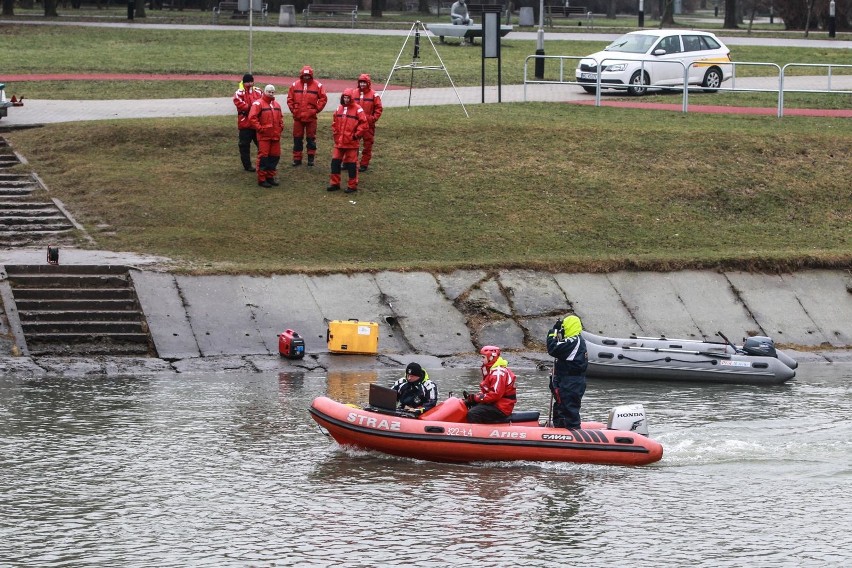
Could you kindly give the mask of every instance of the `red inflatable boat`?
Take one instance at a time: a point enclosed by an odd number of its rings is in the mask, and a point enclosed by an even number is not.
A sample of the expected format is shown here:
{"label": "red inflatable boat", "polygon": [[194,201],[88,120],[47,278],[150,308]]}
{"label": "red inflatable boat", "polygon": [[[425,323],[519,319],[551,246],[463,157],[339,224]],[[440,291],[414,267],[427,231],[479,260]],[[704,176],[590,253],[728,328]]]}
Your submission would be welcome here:
{"label": "red inflatable boat", "polygon": [[[315,421],[341,445],[382,452],[396,456],[442,462],[517,461],[557,461],[617,465],[644,465],[659,461],[663,453],[662,445],[639,432],[643,430],[647,433],[644,410],[640,405],[616,407],[610,411],[609,426],[602,423],[583,423],[580,429],[551,428],[539,425],[537,412],[522,412],[511,415],[514,421],[503,424],[469,424],[464,422],[468,410],[461,399],[450,398],[416,419],[382,411],[371,407],[362,408],[339,403],[326,397],[316,397],[309,410]],[[627,425],[627,429],[611,428],[616,423]]]}

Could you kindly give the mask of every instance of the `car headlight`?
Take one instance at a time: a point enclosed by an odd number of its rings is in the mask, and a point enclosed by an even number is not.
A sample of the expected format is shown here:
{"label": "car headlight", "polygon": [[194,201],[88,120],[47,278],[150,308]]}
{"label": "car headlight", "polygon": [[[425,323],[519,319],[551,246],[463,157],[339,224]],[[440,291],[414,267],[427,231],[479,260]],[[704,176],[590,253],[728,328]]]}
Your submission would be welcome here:
{"label": "car headlight", "polygon": [[621,72],[625,71],[627,65],[624,63],[619,63],[621,64],[617,64],[607,65],[603,71],[608,72]]}

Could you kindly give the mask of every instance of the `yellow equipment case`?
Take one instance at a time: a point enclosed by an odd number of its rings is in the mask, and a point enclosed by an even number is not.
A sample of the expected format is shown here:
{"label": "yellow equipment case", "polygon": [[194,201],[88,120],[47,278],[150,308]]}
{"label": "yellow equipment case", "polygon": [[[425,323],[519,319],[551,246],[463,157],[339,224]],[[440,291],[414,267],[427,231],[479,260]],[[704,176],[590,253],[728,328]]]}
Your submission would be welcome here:
{"label": "yellow equipment case", "polygon": [[378,351],[378,323],[372,322],[363,322],[356,319],[329,321],[327,335],[328,351],[332,353],[367,354],[375,355]]}

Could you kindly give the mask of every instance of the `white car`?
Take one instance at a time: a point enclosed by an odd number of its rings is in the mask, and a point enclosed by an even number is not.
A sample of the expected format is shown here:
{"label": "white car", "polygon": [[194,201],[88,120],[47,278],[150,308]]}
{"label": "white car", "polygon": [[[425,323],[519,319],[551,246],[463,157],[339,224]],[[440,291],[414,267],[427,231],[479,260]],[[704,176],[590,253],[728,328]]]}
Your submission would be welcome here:
{"label": "white car", "polygon": [[629,95],[644,95],[649,87],[682,86],[685,72],[688,67],[688,85],[701,85],[706,92],[715,92],[723,82],[731,77],[732,69],[730,51],[713,33],[690,30],[642,30],[628,33],[620,37],[603,50],[580,60],[576,70],[576,79],[588,93],[595,93],[598,76],[598,65],[601,65],[600,76],[601,88],[626,88]]}

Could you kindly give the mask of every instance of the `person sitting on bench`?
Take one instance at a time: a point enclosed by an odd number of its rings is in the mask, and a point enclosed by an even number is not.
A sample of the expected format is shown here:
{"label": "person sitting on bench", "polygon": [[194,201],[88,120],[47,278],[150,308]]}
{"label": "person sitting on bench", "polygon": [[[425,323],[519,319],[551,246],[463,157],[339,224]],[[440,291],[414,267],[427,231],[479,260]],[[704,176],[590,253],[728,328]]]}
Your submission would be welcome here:
{"label": "person sitting on bench", "polygon": [[465,0],[456,0],[452,6],[450,16],[453,25],[472,25],[473,21],[470,17]]}

